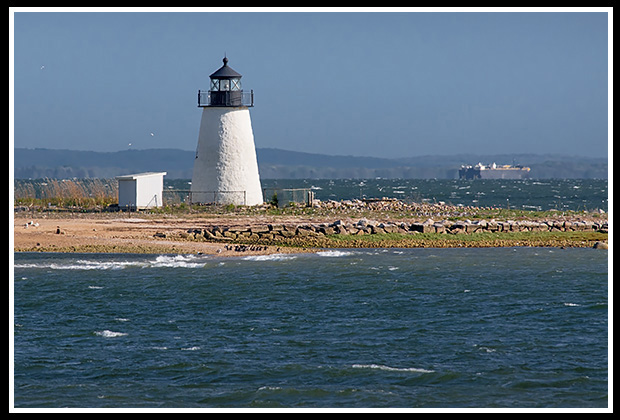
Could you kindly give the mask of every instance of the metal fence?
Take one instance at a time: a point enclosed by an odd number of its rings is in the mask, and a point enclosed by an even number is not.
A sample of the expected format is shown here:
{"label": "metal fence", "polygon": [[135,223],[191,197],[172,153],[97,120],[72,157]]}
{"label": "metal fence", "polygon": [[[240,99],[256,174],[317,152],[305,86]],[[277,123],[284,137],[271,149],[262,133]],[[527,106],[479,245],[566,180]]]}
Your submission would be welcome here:
{"label": "metal fence", "polygon": [[[166,204],[182,203],[195,204],[239,204],[246,205],[246,191],[197,191],[187,190],[165,189],[163,192]],[[279,207],[284,207],[292,203],[302,203],[309,206],[313,205],[314,197],[314,192],[309,188],[263,188],[263,197],[265,202],[273,204]]]}
{"label": "metal fence", "polygon": [[239,204],[246,205],[247,201],[246,191],[205,191],[177,190],[169,189],[163,191],[166,198],[166,203],[178,203],[199,204]]}
{"label": "metal fence", "polygon": [[263,188],[263,196],[266,202],[272,203],[279,207],[283,207],[291,203],[303,203],[309,206],[313,205],[314,197],[314,192],[309,188]]}

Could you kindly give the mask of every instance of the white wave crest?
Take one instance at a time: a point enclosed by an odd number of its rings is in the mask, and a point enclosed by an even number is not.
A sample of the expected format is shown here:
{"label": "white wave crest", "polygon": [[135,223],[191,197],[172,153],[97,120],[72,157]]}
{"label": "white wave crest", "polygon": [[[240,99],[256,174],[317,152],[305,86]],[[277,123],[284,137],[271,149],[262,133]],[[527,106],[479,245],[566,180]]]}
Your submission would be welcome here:
{"label": "white wave crest", "polygon": [[151,267],[160,267],[183,268],[199,268],[204,266],[204,261],[197,261],[198,257],[194,255],[161,255],[156,257],[155,261],[149,263]]}
{"label": "white wave crest", "polygon": [[262,255],[248,256],[243,258],[243,260],[250,261],[280,261],[296,259],[297,257],[296,255],[284,254],[271,254],[269,255]]}
{"label": "white wave crest", "polygon": [[14,268],[33,268],[59,270],[118,270],[130,267],[155,268],[162,268],[166,267],[175,268],[200,268],[205,265],[204,256],[190,255],[159,255],[153,260],[115,261],[79,260],[63,262],[45,262],[37,263],[15,264]]}
{"label": "white wave crest", "polygon": [[111,338],[125,336],[127,335],[127,333],[117,332],[112,331],[108,330],[103,330],[101,331],[94,331],[95,335],[107,338]]}
{"label": "white wave crest", "polygon": [[315,253],[318,255],[324,257],[339,257],[352,255],[353,253],[349,251],[332,250],[328,250],[326,251],[322,251]]}
{"label": "white wave crest", "polygon": [[50,262],[23,264],[16,264],[14,268],[34,268],[60,270],[100,270],[121,269],[136,264],[136,263],[124,261],[101,261],[81,260],[78,260],[65,263]]}
{"label": "white wave crest", "polygon": [[430,370],[419,368],[397,368],[383,365],[371,364],[356,364],[352,365],[353,368],[368,369],[376,369],[386,371],[404,372],[427,373],[433,373],[435,370]]}

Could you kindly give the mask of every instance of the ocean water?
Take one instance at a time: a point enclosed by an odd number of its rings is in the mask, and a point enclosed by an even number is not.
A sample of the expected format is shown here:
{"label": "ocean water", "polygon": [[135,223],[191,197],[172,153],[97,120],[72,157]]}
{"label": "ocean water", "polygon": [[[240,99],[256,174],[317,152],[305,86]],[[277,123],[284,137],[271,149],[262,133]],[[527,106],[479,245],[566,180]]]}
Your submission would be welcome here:
{"label": "ocean water", "polygon": [[608,250],[535,248],[484,248],[480,249],[381,249],[327,250],[316,253],[222,258],[222,256],[16,253],[14,259],[14,407],[558,407],[608,407]]}
{"label": "ocean water", "polygon": [[[432,203],[442,201],[454,205],[488,207],[513,208],[538,211],[557,210],[561,211],[570,210],[576,211],[601,209],[607,212],[608,206],[608,183],[606,179],[563,179],[479,180],[427,179],[377,179],[299,180],[262,180],[263,188],[267,188],[267,195],[272,194],[270,188],[311,188],[319,200],[341,200],[345,199],[390,197],[408,201]],[[264,198],[269,200],[271,195]]]}
{"label": "ocean water", "polygon": [[[443,179],[266,179],[261,180],[265,200],[271,199],[275,189],[308,188],[315,192],[315,197],[320,200],[340,200],[389,197],[408,201],[434,203],[442,201],[449,204],[467,206],[510,208],[544,211],[551,210],[566,211],[601,210],[608,211],[608,179],[535,179],[513,180],[465,180]],[[190,180],[165,180],[165,198],[173,196],[172,190],[188,190]],[[278,194],[282,201],[303,201],[303,192],[296,192],[297,196],[279,191]]]}

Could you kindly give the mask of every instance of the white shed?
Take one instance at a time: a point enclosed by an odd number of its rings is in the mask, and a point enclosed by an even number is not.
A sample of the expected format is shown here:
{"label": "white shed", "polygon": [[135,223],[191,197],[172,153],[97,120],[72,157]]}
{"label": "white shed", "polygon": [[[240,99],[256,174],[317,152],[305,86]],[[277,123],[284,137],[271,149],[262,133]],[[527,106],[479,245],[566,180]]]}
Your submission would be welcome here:
{"label": "white shed", "polygon": [[162,195],[163,189],[163,176],[167,174],[166,172],[147,172],[135,174],[126,175],[115,177],[118,181],[118,205],[121,207],[136,209],[144,209],[157,207],[161,207],[163,203]]}

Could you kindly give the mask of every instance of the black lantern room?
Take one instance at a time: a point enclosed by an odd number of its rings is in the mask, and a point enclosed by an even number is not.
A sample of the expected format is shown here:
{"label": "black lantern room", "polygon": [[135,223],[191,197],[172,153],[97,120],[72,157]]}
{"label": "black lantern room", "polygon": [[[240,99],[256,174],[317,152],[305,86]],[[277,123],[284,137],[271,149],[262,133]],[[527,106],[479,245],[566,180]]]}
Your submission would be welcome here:
{"label": "black lantern room", "polygon": [[241,82],[242,75],[237,72],[228,66],[228,58],[224,57],[223,62],[223,66],[210,75],[211,83],[210,88],[208,92],[198,90],[198,107],[226,107],[253,106],[253,91],[247,92],[242,91]]}

